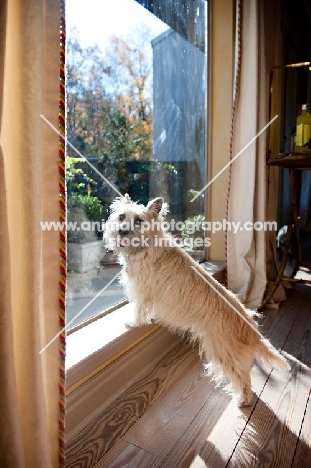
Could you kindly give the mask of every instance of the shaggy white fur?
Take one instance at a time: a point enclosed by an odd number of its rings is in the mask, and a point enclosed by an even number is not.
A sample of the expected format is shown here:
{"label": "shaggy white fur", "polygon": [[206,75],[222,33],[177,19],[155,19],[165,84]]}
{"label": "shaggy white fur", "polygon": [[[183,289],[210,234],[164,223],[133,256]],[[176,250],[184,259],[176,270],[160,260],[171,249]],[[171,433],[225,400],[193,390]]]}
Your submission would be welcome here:
{"label": "shaggy white fur", "polygon": [[111,215],[106,225],[105,238],[119,255],[119,261],[123,267],[121,280],[129,300],[135,303],[135,322],[131,326],[139,326],[149,322],[151,317],[167,326],[170,330],[183,333],[190,332],[193,341],[198,341],[201,357],[210,363],[206,364],[207,373],[219,383],[226,383],[236,394],[239,406],[250,405],[252,398],[250,371],[254,357],[262,359],[272,366],[287,370],[291,369],[288,362],[257,330],[258,326],[254,320],[255,312],[246,309],[234,294],[226,289],[211,276],[182,249],[175,245],[171,235],[164,231],[162,223],[168,207],[160,197],[149,202],[147,206],[135,203],[127,196],[115,200],[111,207]]}

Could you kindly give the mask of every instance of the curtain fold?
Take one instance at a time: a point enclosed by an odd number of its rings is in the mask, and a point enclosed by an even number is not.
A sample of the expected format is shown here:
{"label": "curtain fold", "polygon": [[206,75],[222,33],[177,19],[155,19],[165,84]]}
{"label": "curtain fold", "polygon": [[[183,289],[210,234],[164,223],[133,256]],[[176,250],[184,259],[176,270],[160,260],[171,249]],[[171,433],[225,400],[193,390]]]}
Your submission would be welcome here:
{"label": "curtain fold", "polygon": [[[246,228],[251,225],[246,223],[265,222],[265,198],[266,194],[265,175],[266,147],[266,136],[264,132],[258,139],[247,148],[231,166],[230,185],[230,191],[228,201],[228,221],[237,223],[241,223],[239,231],[235,234],[232,229],[227,231],[227,277],[228,287],[237,294],[246,305],[251,308],[259,307],[265,290],[266,282],[265,251],[265,235],[263,231]],[[258,132],[267,124],[265,73],[265,52],[262,41],[263,32],[261,4],[255,0],[241,1],[242,6],[241,31],[241,51],[239,74],[239,84],[237,92],[232,132],[232,157],[236,154],[255,137]]]}
{"label": "curtain fold", "polygon": [[[232,165],[230,171],[228,198],[228,220],[241,223],[241,228],[235,235],[233,231],[227,231],[226,259],[227,263],[227,282],[230,289],[240,296],[241,300],[250,308],[260,308],[268,282],[275,278],[275,244],[276,232],[272,230],[265,231],[255,224],[256,229],[245,229],[245,222],[262,224],[266,221],[276,221],[278,193],[278,172],[273,168],[269,170],[269,181],[267,177],[266,159],[268,146],[275,154],[278,144],[276,136],[279,123],[278,119],[250,145]],[[281,63],[281,55],[280,4],[279,0],[257,2],[256,0],[237,0],[242,12],[240,20],[241,26],[240,63],[238,69],[239,77],[232,128],[232,157],[236,154],[259,132],[268,124],[268,108],[269,72],[277,63]],[[274,100],[271,118],[279,114],[280,100]],[[285,295],[281,285],[273,298],[284,301]],[[275,82],[275,94],[279,95],[280,83]]]}
{"label": "curtain fold", "polygon": [[39,351],[59,332],[58,302],[59,290],[59,232],[41,232],[40,221],[59,219],[58,136],[39,118],[42,113],[57,129],[59,109],[59,43],[60,3],[54,0],[2,0],[0,14],[0,182],[1,191],[0,212],[1,265],[0,320],[0,400],[2,417],[0,423],[0,466],[14,468],[25,467],[34,468],[59,467],[59,343],[56,339],[43,354]]}

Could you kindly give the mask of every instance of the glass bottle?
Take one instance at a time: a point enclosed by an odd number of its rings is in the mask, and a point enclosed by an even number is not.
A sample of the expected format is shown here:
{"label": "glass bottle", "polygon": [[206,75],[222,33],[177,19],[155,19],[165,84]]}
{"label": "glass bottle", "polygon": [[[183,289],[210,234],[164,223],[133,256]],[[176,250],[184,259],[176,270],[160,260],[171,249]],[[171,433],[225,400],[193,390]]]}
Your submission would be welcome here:
{"label": "glass bottle", "polygon": [[301,114],[297,116],[296,129],[296,152],[300,153],[311,152],[311,115],[308,110],[308,104],[302,104],[302,110]]}

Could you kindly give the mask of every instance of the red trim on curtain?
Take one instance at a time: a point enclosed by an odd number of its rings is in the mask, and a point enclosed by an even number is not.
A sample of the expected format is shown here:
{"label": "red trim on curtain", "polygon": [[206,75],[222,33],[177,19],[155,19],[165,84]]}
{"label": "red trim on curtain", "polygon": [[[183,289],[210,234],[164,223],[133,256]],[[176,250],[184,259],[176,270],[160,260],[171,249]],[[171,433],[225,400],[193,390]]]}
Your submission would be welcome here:
{"label": "red trim on curtain", "polygon": [[[60,358],[59,375],[59,465],[61,468],[65,467],[65,357],[66,333],[64,329],[65,325],[65,302],[66,280],[66,230],[60,231],[59,244],[59,264],[60,268],[59,273],[59,323],[61,331],[59,343]],[[59,130],[62,135],[65,135],[65,35],[66,31],[65,26],[65,0],[60,0],[60,84],[59,107]],[[65,172],[65,143],[63,138],[59,137],[59,219],[63,224],[66,220],[66,195]]]}

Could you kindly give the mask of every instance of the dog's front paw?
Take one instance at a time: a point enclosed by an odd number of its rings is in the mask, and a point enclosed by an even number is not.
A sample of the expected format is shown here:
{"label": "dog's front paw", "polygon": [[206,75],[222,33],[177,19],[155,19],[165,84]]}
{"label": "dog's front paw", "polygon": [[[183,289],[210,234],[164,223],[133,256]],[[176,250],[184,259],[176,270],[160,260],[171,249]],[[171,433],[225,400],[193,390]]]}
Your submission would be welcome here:
{"label": "dog's front paw", "polygon": [[139,327],[142,325],[136,322],[126,322],[125,324],[125,328],[128,330],[138,327]]}

